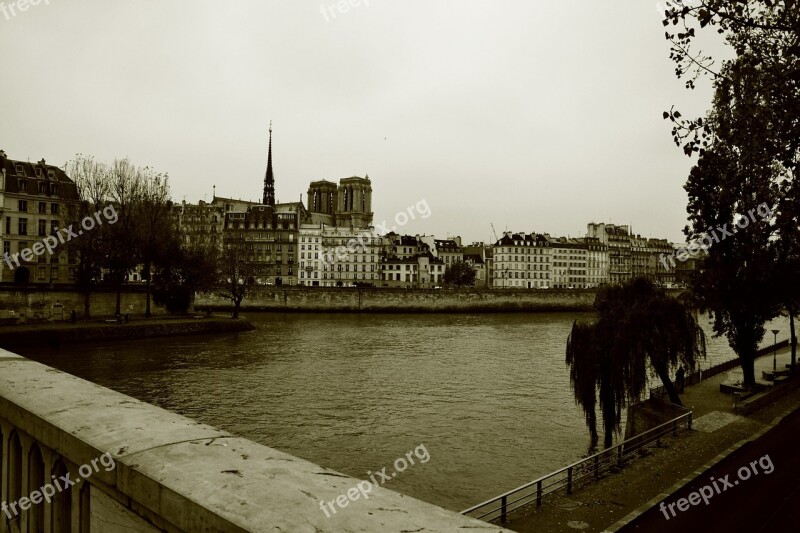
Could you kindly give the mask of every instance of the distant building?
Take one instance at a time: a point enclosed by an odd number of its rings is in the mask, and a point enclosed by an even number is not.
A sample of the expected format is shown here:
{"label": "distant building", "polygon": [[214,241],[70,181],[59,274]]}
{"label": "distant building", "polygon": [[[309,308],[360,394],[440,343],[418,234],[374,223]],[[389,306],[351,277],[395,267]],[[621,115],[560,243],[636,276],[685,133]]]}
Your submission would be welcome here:
{"label": "distant building", "polygon": [[622,284],[632,279],[632,251],[631,236],[627,225],[618,226],[613,224],[599,223],[588,223],[586,237],[595,238],[608,247],[609,261],[609,284]]}
{"label": "distant building", "polygon": [[[320,259],[327,242],[361,234],[372,225],[372,190],[370,178],[353,177],[342,179],[338,185],[324,180],[312,182],[308,190],[308,208],[301,202],[279,203],[276,198],[272,151],[272,129],[270,125],[267,163],[261,203],[214,196],[210,204],[201,202],[197,205],[182,204],[177,210],[178,222],[183,243],[199,242],[218,243],[221,249],[226,245],[234,244],[244,248],[255,267],[255,283],[266,285],[290,285],[329,286],[340,281],[337,269],[342,268],[341,282],[351,284],[357,280],[376,282],[380,280],[380,271],[378,267],[379,245],[370,245],[370,262],[355,264],[348,261],[337,261],[333,264],[324,264]],[[330,228],[342,228],[340,237],[329,237]],[[356,254],[348,258],[363,259],[364,254]],[[320,246],[318,251],[311,246]]]}
{"label": "distant building", "polygon": [[585,242],[580,240],[561,237],[561,238],[550,238],[550,244],[552,256],[552,287],[563,289],[583,289],[588,288],[587,274],[588,250]]}
{"label": "distant building", "polygon": [[401,235],[391,232],[385,236],[386,252],[385,257],[396,257],[402,259],[410,258],[421,254],[432,253],[432,248],[425,240],[433,240],[433,237],[429,237],[417,235],[413,236],[407,235]]}
{"label": "distant building", "polygon": [[666,256],[672,253],[673,249],[672,245],[665,239],[648,239],[648,251],[651,257],[650,261],[655,263],[654,275],[655,275],[654,281],[659,285],[663,287],[670,287],[676,283],[676,274],[675,269],[668,261],[666,265],[661,260],[662,254]]}
{"label": "distant building", "polygon": [[[675,282],[676,286],[681,287],[686,287],[690,286],[703,261],[703,255],[695,258],[686,252],[686,243],[680,244],[673,244],[673,249],[671,253],[675,253],[676,257],[674,270]],[[686,259],[683,262],[680,258]],[[672,264],[668,260],[668,264]]]}
{"label": "distant building", "polygon": [[225,208],[217,203],[216,197],[214,203],[208,203],[201,200],[198,204],[187,204],[185,201],[174,206],[174,214],[178,231],[185,246],[210,246],[222,250],[223,236],[223,231],[225,224]]}
{"label": "distant building", "polygon": [[382,265],[382,281],[381,286],[391,288],[431,288],[440,287],[443,283],[445,271],[445,265],[441,260],[433,256],[430,252],[426,252],[403,258],[395,256],[391,256],[384,259]]}
{"label": "distant building", "polygon": [[549,238],[544,235],[506,232],[494,245],[493,271],[492,284],[493,288],[549,288],[553,286],[552,270],[553,252]]}
{"label": "distant building", "polygon": [[321,223],[330,226],[367,229],[373,225],[372,199],[372,191],[371,182],[368,175],[364,177],[351,177],[340,180],[338,187],[335,183],[324,180],[312,182],[309,187],[307,195],[308,209],[314,223]]}
{"label": "distant building", "polygon": [[463,251],[461,247],[461,237],[454,237],[456,238],[446,240],[438,239],[434,239],[435,249],[433,251],[435,257],[443,261],[447,269],[454,263],[463,261]]}
{"label": "distant building", "polygon": [[381,259],[383,248],[383,239],[369,230],[360,230],[312,224],[301,224],[299,235],[299,259],[300,285],[325,287],[367,285],[380,286],[382,275]]}
{"label": "distant building", "polygon": [[468,246],[462,248],[464,256],[464,262],[471,265],[475,270],[476,274],[475,287],[486,288],[491,286],[490,282],[489,259],[491,255],[490,247],[482,243],[474,243]]}
{"label": "distant building", "polygon": [[9,159],[4,151],[0,150],[0,205],[3,217],[0,235],[4,257],[0,262],[0,281],[5,282],[40,284],[71,283],[75,281],[76,256],[68,252],[67,247],[60,242],[52,254],[46,250],[38,254],[34,253],[43,250],[41,242],[65,224],[68,204],[78,200],[77,185],[58,167],[46,164],[45,160],[33,163]]}
{"label": "distant building", "polygon": [[608,247],[597,238],[585,237],[582,241],[584,242],[587,252],[587,265],[586,280],[587,288],[597,288],[609,283],[609,260]]}

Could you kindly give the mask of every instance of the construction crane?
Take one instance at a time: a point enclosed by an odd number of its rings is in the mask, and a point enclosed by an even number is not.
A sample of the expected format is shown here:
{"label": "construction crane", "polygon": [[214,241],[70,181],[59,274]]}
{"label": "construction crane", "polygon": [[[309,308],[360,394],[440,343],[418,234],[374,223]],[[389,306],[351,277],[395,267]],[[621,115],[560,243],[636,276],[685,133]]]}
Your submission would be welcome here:
{"label": "construction crane", "polygon": [[493,223],[490,223],[493,233],[495,240],[495,242],[499,241],[499,239],[498,237],[495,229]]}

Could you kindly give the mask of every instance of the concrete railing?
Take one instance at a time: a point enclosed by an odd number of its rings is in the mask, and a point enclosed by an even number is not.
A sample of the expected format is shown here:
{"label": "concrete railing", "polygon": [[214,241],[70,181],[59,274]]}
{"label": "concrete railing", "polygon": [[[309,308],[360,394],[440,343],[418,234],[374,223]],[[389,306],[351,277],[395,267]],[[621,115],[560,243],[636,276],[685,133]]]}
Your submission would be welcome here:
{"label": "concrete railing", "polygon": [[[358,485],[358,480],[150,405],[0,349],[0,502],[6,503],[0,514],[0,532],[132,532],[353,531],[482,530],[499,531],[496,527],[382,488],[375,488],[366,499],[357,499],[328,518],[319,503],[333,501]],[[56,492],[51,486],[66,478],[76,482],[71,488]],[[49,484],[55,493],[43,501],[42,488]]]}

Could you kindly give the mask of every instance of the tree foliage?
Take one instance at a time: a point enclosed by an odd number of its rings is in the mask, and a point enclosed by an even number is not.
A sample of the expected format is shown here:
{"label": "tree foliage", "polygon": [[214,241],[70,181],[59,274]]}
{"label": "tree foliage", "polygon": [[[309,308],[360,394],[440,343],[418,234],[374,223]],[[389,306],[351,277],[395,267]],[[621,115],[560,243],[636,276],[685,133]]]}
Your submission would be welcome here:
{"label": "tree foliage", "polygon": [[595,302],[596,321],[590,324],[575,323],[567,342],[566,363],[570,368],[570,377],[576,401],[583,408],[593,445],[597,440],[595,405],[599,406],[603,423],[605,447],[611,446],[614,433],[619,431],[624,406],[641,398],[647,389],[650,370],[660,378],[673,403],[681,405],[680,399],[669,377],[672,369],[681,364],[690,371],[705,354],[705,338],[692,313],[682,302],[668,296],[646,279],[635,279],[622,286],[607,287],[599,292]]}
{"label": "tree foliage", "polygon": [[[699,306],[714,313],[715,334],[725,334],[742,361],[746,386],[754,385],[753,357],[764,332],[764,324],[785,309],[791,318],[793,360],[795,355],[794,318],[800,306],[800,288],[798,280],[800,186],[797,179],[800,160],[800,6],[796,0],[744,0],[703,0],[665,12],[664,24],[677,74],[691,90],[700,75],[709,75],[714,87],[713,107],[705,117],[686,119],[674,108],[663,115],[673,123],[673,140],[688,155],[700,156],[687,181],[691,226],[685,230],[689,238],[725,224],[732,228],[751,209],[763,203],[770,208],[770,219],[753,225],[711,248],[693,288]],[[698,34],[705,29],[717,32],[734,53],[732,58],[721,61],[696,50]]]}
{"label": "tree foliage", "polygon": [[[127,159],[118,159],[109,164],[98,162],[91,157],[78,154],[67,166],[67,174],[77,183],[78,199],[66,205],[66,223],[77,232],[84,222],[94,218],[90,229],[86,226],[79,236],[68,241],[66,247],[77,261],[76,278],[85,295],[84,316],[90,317],[90,294],[95,287],[104,282],[103,272],[116,291],[116,313],[121,314],[121,291],[129,275],[141,264],[145,265],[143,278],[148,280],[148,311],[149,307],[149,273],[151,264],[168,262],[171,246],[177,243],[176,226],[170,223],[171,200],[167,176],[148,168],[137,167]],[[112,221],[106,218],[111,209],[115,215]]]}
{"label": "tree foliage", "polygon": [[449,266],[444,276],[444,282],[450,286],[454,286],[458,288],[474,286],[475,285],[476,273],[475,269],[468,263],[463,261],[456,261]]}
{"label": "tree foliage", "polygon": [[[78,197],[76,201],[65,204],[65,227],[80,227],[81,221],[105,207],[110,194],[106,165],[95,161],[92,157],[79,154],[67,164],[67,173],[76,183]],[[97,233],[89,233],[78,239],[71,239],[66,242],[67,253],[76,259],[75,276],[77,284],[84,294],[84,317],[88,319],[91,315],[90,301],[92,289],[101,280],[101,271],[105,254],[102,236]]]}

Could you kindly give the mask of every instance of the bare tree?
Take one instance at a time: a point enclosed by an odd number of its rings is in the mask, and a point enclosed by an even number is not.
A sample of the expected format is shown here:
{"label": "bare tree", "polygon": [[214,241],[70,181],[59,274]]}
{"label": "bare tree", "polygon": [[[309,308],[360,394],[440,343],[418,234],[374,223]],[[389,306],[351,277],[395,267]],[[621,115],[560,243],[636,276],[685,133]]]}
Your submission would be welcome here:
{"label": "bare tree", "polygon": [[136,226],[141,220],[141,213],[143,206],[143,171],[135,166],[127,158],[115,160],[110,167],[109,178],[110,196],[118,214],[118,221],[112,226],[106,226],[107,244],[105,266],[108,270],[110,279],[116,291],[116,302],[115,311],[117,315],[121,315],[121,298],[122,286],[128,275],[141,260],[140,232]]}
{"label": "bare tree", "polygon": [[151,168],[144,168],[141,173],[141,202],[140,219],[137,224],[140,234],[138,240],[141,247],[140,251],[144,268],[142,274],[147,283],[146,316],[151,317],[151,300],[152,270],[154,263],[164,262],[169,254],[175,251],[171,249],[176,243],[169,234],[177,231],[171,221],[171,211],[172,205],[167,174],[156,173]]}
{"label": "bare tree", "polygon": [[[107,204],[110,194],[107,166],[94,160],[94,157],[77,154],[74,160],[67,164],[67,173],[76,183],[78,198],[72,202],[66,202],[64,216],[66,227],[80,227],[81,221],[92,215]],[[75,256],[78,261],[75,274],[77,283],[84,295],[84,318],[89,318],[91,314],[90,302],[92,289],[100,276],[100,269],[104,256],[102,237],[101,233],[88,233],[80,238],[68,240],[65,245],[69,254]]]}
{"label": "bare tree", "polygon": [[255,283],[256,268],[252,254],[248,250],[245,243],[232,241],[225,244],[219,262],[219,281],[221,288],[220,295],[231,300],[234,306],[232,318],[238,318],[241,304],[247,293],[249,287]]}

